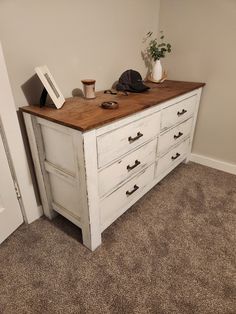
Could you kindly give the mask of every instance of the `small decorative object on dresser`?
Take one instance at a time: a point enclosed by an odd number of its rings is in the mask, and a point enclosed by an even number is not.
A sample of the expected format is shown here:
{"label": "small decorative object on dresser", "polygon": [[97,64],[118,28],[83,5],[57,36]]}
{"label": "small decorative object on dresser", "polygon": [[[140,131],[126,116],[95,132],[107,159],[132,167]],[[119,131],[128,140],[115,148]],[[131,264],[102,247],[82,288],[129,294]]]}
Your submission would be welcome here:
{"label": "small decorative object on dresser", "polygon": [[153,34],[152,32],[148,32],[146,35],[145,41],[149,40],[150,38],[146,52],[150,59],[154,61],[154,63],[152,69],[152,73],[150,77],[148,79],[153,82],[158,83],[163,82],[167,77],[167,72],[163,71],[160,59],[165,57],[166,53],[170,53],[171,51],[171,46],[168,42],[167,44],[162,40],[164,40],[164,36],[162,31],[160,32],[161,34],[159,40],[157,38],[151,39],[151,38]]}
{"label": "small decorative object on dresser", "polygon": [[87,99],[94,99],[96,97],[95,94],[95,82],[97,82],[93,79],[85,79],[81,81],[83,83],[83,87],[84,97]]}
{"label": "small decorative object on dresser", "polygon": [[146,91],[150,88],[149,87],[143,84],[143,81],[141,75],[138,71],[130,69],[122,73],[116,86],[117,91],[121,91],[137,93],[141,93]]}
{"label": "small decorative object on dresser", "polygon": [[20,107],[23,112],[44,212],[47,217],[53,218],[56,212],[61,214],[82,229],[83,241],[84,245],[93,250],[101,244],[101,233],[139,199],[180,163],[189,160],[200,98],[203,83],[196,83],[172,81],[165,81],[162,85],[168,88],[158,88],[154,83],[147,83],[150,88],[149,93],[131,94],[127,98],[119,95],[112,96],[119,104],[119,108],[115,110],[103,110],[100,106],[101,102],[110,102],[111,96],[101,92],[97,92],[97,98],[93,100],[74,98],[67,100],[63,107],[59,112],[51,108],[40,108],[36,106]]}

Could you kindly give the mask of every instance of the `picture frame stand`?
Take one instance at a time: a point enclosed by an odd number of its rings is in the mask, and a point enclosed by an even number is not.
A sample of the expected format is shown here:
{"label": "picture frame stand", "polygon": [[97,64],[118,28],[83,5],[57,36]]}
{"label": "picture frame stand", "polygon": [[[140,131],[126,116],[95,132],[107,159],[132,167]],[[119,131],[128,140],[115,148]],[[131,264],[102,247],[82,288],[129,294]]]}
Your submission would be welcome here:
{"label": "picture frame stand", "polygon": [[46,98],[47,100],[48,93],[45,87],[44,87],[41,94],[39,104],[40,102],[40,108],[44,107],[46,103]]}

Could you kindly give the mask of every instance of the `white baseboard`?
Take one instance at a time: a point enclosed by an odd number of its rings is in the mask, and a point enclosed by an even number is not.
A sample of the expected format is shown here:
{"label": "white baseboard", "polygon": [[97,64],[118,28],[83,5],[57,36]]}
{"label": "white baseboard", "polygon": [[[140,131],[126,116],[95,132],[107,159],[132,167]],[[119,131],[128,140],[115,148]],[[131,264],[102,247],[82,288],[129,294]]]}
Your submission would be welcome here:
{"label": "white baseboard", "polygon": [[229,173],[236,175],[236,164],[226,162],[214,159],[201,155],[195,154],[191,154],[190,159],[190,161],[197,163],[213,168]]}

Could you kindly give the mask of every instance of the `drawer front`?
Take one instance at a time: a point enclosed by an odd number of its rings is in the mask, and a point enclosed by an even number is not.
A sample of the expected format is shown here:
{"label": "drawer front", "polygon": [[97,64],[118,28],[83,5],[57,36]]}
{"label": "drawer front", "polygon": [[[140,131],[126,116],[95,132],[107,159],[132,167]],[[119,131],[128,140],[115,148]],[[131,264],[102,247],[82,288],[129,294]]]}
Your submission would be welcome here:
{"label": "drawer front", "polygon": [[125,126],[100,136],[97,138],[98,164],[99,168],[104,166],[145,142],[151,139],[159,134],[160,124],[160,114],[159,112],[152,115],[139,120],[133,122]]}
{"label": "drawer front", "polygon": [[180,142],[185,138],[190,135],[191,130],[192,126],[193,118],[191,118],[186,121],[168,131],[160,135],[159,140],[158,147],[158,151],[160,154],[164,152],[169,148],[174,145]]}
{"label": "drawer front", "polygon": [[169,152],[161,157],[158,161],[156,169],[156,173],[155,176],[157,177],[163,172],[173,165],[175,164],[177,165],[182,158],[183,157],[187,154],[189,146],[189,138],[183,142],[179,144],[179,145],[175,147]]}
{"label": "drawer front", "polygon": [[162,110],[161,123],[161,130],[163,131],[168,128],[188,118],[194,113],[196,101],[196,96],[193,96],[171,106],[167,108]]}
{"label": "drawer front", "polygon": [[139,193],[150,183],[153,181],[154,175],[154,164],[144,170],[135,177],[115,191],[107,197],[101,201],[100,205],[101,225],[108,225],[122,214],[122,207],[123,207],[135,198],[138,198]]}
{"label": "drawer front", "polygon": [[156,137],[155,139],[139,148],[131,153],[120,159],[116,162],[99,172],[98,176],[99,184],[99,195],[101,196],[105,194],[142,169],[147,167],[150,164],[155,161],[157,141]]}

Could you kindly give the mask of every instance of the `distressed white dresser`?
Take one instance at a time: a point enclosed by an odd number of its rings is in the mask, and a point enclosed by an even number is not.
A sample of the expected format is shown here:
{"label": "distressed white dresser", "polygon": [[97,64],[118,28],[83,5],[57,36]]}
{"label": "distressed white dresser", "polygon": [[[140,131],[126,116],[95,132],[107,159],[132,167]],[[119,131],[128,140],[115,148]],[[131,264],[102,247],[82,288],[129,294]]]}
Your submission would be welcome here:
{"label": "distressed white dresser", "polygon": [[[46,216],[52,219],[56,212],[61,214],[82,229],[83,241],[84,245],[94,251],[101,243],[101,233],[132,205],[180,163],[189,159],[201,92],[204,84],[174,81],[167,81],[161,85],[149,84],[150,90],[142,94],[116,95],[109,95],[99,92],[95,100],[86,100],[82,98],[69,98],[60,110],[47,107],[41,108],[34,106],[21,107],[24,117],[44,212]],[[114,110],[105,110],[100,107],[101,101],[114,100],[119,103],[119,108]]]}

